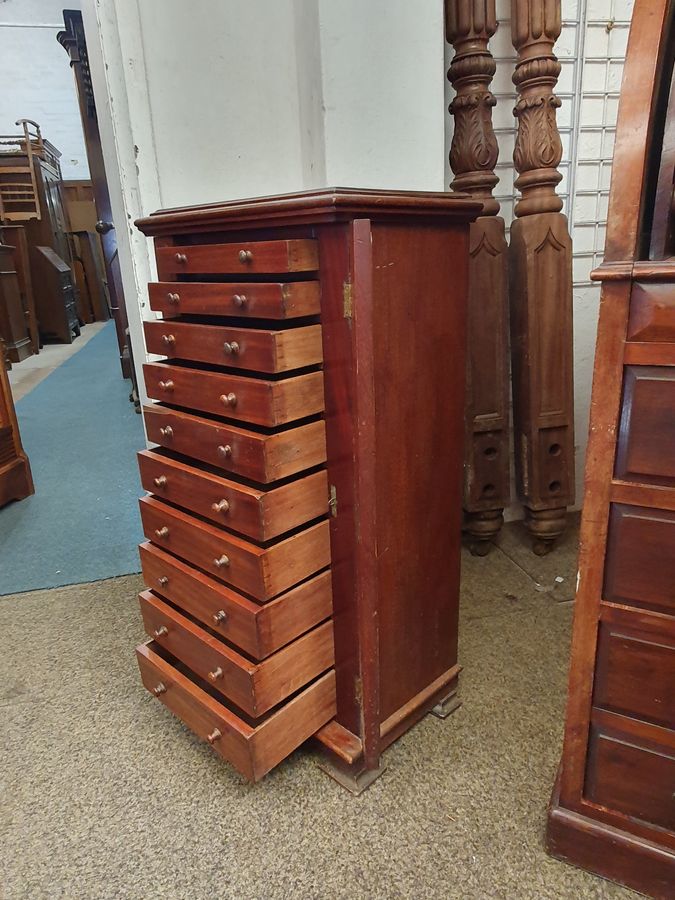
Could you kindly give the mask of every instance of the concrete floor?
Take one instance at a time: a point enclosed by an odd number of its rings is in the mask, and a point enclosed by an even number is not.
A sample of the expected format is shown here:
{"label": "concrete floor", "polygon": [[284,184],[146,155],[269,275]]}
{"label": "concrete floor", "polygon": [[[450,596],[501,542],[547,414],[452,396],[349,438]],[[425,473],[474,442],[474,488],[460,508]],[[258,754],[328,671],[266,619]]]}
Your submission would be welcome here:
{"label": "concrete floor", "polygon": [[14,365],[8,374],[13,397],[15,403],[21,399],[64,362],[76,353],[105,326],[106,322],[96,322],[82,326],[81,335],[70,344],[45,344],[40,352]]}
{"label": "concrete floor", "polygon": [[360,798],[351,797],[318,769],[314,749],[302,747],[257,786],[248,785],[141,688],[132,647],[143,638],[135,595],[142,582],[136,576],[0,599],[3,650],[0,665],[2,815],[0,819],[3,898],[180,898],[253,900],[395,898],[518,898],[629,898],[637,895],[545,856],[542,843],[546,809],[560,753],[576,563],[576,537],[572,530],[555,553],[543,560],[531,556],[519,525],[506,527],[498,549],[485,560],[464,555],[461,640],[463,706],[445,722],[429,716],[386,752],[386,773]]}

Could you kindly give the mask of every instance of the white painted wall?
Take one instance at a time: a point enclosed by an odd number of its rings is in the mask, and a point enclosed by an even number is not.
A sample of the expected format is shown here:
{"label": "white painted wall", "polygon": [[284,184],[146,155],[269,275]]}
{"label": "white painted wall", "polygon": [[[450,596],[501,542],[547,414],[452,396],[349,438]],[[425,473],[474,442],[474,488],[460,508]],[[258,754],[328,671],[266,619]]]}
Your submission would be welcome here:
{"label": "white painted wall", "polygon": [[319,0],[327,184],[371,188],[444,191],[444,118],[443,2],[412,3],[402,0]]}
{"label": "white painted wall", "polygon": [[40,125],[42,133],[62,154],[61,163],[64,179],[89,179],[89,173],[75,85],[68,55],[56,40],[57,31],[63,30],[63,8],[80,9],[81,0],[3,0],[0,4],[0,70],[2,74],[2,89],[0,93],[0,135],[19,133],[15,123],[18,118],[31,118]]}

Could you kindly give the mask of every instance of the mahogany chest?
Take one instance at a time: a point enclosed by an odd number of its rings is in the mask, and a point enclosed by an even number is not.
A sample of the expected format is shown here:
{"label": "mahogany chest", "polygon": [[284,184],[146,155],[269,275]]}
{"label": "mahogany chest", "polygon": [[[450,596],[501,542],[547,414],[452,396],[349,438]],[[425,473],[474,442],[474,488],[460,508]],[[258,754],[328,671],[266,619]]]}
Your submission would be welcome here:
{"label": "mahogany chest", "polygon": [[147,351],[158,358],[144,366],[146,390],[153,403],[144,410],[148,437],[157,447],[139,454],[142,482],[149,495],[139,502],[147,542],[140,547],[147,590],[140,599],[148,641],[136,651],[146,688],[247,777],[256,781],[311,735],[319,737],[337,778],[358,792],[379,772],[381,750],[429,710],[445,714],[456,705],[458,608],[468,224],[481,205],[454,195],[328,189],[322,191],[158,212],[136,224],[155,241],[158,281],[149,286],[149,306],[163,318],[144,323]]}

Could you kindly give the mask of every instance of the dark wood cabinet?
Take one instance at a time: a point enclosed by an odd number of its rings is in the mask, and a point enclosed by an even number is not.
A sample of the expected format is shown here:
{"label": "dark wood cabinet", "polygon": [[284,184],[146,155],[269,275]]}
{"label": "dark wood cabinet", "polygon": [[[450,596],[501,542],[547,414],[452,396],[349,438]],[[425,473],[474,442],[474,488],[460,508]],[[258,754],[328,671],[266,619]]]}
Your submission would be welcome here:
{"label": "dark wood cabinet", "polygon": [[43,339],[57,341],[63,343],[70,343],[81,333],[77,312],[77,304],[71,269],[51,247],[36,246],[33,250],[33,269],[36,287],[37,311],[40,333]]}
{"label": "dark wood cabinet", "polygon": [[[431,709],[444,716],[457,706],[457,631],[464,412],[465,331],[469,225],[481,204],[451,195],[337,189],[161,212],[137,223],[155,242],[159,280],[149,288],[150,306],[165,318],[145,323],[148,348],[168,358],[144,367],[149,397],[160,401],[145,410],[148,437],[159,446],[140,455],[143,484],[153,495],[141,501],[147,542],[141,550],[148,589],[141,599],[150,642],[137,650],[145,684],[162,702],[248,777],[257,780],[303,741],[316,733],[332,775],[358,793],[380,772],[382,750]],[[265,701],[251,696],[251,678],[268,679]],[[236,648],[253,658],[244,664]]]}
{"label": "dark wood cabinet", "polygon": [[71,252],[67,234],[69,226],[62,194],[62,179],[59,161],[60,153],[51,143],[42,137],[38,126],[29,120],[19,120],[24,127],[23,137],[3,137],[3,147],[0,153],[0,217],[4,224],[21,223],[24,229],[31,273],[32,291],[37,326],[42,340],[70,343],[79,333],[79,322],[77,318],[77,292],[71,266]]}
{"label": "dark wood cabinet", "polygon": [[17,363],[33,354],[28,319],[25,314],[19,280],[14,261],[14,251],[12,247],[0,244],[0,339],[4,340],[6,347],[6,353],[11,362]]}
{"label": "dark wood cabinet", "polygon": [[665,139],[675,129],[675,94],[672,4],[664,0],[637,0],[630,36],[617,130],[604,264],[593,276],[603,282],[594,375],[569,692],[563,755],[549,815],[547,846],[552,854],[658,898],[675,897],[675,292],[675,247],[670,247],[674,159]]}

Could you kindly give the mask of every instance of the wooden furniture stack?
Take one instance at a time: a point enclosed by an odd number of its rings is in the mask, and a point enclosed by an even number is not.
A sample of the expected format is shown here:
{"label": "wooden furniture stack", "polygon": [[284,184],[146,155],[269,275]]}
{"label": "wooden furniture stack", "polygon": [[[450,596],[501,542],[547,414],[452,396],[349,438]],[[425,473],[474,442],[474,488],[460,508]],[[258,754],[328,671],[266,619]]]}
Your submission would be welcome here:
{"label": "wooden furniture stack", "polygon": [[568,705],[563,754],[549,816],[548,845],[550,853],[656,898],[675,897],[675,256],[673,202],[675,166],[675,88],[673,84],[673,4],[664,0],[637,0],[630,32],[617,129],[604,263],[594,276],[603,282],[593,388]]}
{"label": "wooden furniture stack", "polygon": [[457,704],[457,628],[465,351],[465,305],[469,223],[481,205],[448,195],[337,189],[159,212],[136,224],[154,240],[160,282],[149,285],[150,304],[164,319],[145,323],[147,349],[168,359],[144,366],[148,396],[160,402],[144,409],[148,435],[160,448],[140,453],[142,483],[151,494],[140,502],[147,543],[140,548],[147,590],[140,598],[150,642],[137,649],[142,678],[149,691],[250,779],[257,780],[313,733],[322,742],[332,774],[358,793],[379,773],[381,751],[430,709],[444,716]]}
{"label": "wooden furniture stack", "polygon": [[59,160],[61,154],[50,142],[42,137],[38,124],[26,119],[16,122],[24,128],[21,135],[0,137],[0,219],[3,224],[21,223],[24,227],[28,246],[36,317],[42,340],[70,343],[80,334],[80,328],[77,313],[77,295],[71,268],[71,253],[67,238],[68,224],[61,191],[62,179]]}
{"label": "wooden furniture stack", "polygon": [[8,375],[4,364],[5,354],[4,343],[0,335],[0,508],[13,500],[20,500],[34,493],[34,489],[30,465],[22,446]]}

